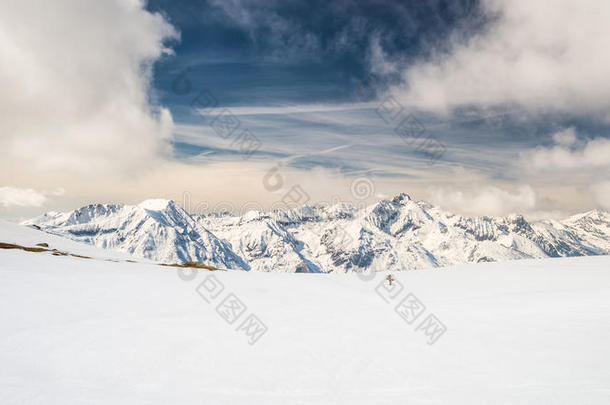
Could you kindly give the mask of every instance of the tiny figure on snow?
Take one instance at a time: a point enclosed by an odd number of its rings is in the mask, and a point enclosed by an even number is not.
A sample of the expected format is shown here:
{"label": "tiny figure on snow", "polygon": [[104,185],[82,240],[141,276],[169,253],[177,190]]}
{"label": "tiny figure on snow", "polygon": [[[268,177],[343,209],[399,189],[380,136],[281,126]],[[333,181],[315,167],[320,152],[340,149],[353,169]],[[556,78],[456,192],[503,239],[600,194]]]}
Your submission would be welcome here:
{"label": "tiny figure on snow", "polygon": [[390,287],[391,286],[393,281],[394,281],[393,277],[390,275],[389,274],[386,278],[389,283]]}

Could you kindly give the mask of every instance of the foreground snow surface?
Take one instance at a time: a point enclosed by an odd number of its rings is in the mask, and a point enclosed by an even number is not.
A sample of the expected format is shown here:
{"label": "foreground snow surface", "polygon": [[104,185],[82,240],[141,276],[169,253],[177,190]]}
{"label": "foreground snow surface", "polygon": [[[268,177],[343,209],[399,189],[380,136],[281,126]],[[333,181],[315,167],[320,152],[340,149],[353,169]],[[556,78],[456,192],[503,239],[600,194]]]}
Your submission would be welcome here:
{"label": "foreground snow surface", "polygon": [[[608,257],[533,260],[460,266],[452,268],[393,273],[395,289],[402,285],[403,291],[378,295],[376,288],[388,273],[378,273],[368,282],[352,274],[280,274],[200,271],[193,280],[182,280],[175,270],[149,264],[90,260],[11,250],[0,251],[0,404],[469,404],[610,404],[610,261]],[[393,309],[411,291],[427,308],[410,326]],[[248,309],[232,324],[227,323],[215,309],[232,292]],[[268,329],[252,346],[246,333],[236,330],[248,314],[255,314]],[[434,314],[448,329],[433,345],[418,325],[428,314]],[[205,279],[208,287],[223,285],[224,290],[208,304],[196,290]]]}

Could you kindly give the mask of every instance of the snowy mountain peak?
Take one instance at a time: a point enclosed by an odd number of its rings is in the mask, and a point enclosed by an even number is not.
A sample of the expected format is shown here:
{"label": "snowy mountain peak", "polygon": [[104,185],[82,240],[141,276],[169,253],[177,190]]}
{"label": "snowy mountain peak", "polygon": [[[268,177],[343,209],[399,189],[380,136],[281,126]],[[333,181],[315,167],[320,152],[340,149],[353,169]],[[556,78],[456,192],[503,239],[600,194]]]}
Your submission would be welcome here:
{"label": "snowy mountain peak", "polygon": [[165,210],[169,208],[173,208],[177,205],[171,200],[163,199],[149,199],[139,203],[138,207],[148,210],[153,211],[161,211]]}
{"label": "snowy mountain peak", "polygon": [[392,199],[392,201],[393,203],[398,204],[403,204],[408,201],[412,201],[411,197],[407,194],[405,193],[401,193],[397,195]]}
{"label": "snowy mountain peak", "polygon": [[268,215],[267,215],[262,212],[255,210],[251,210],[247,212],[240,219],[244,222],[249,222],[257,220],[268,217]]}

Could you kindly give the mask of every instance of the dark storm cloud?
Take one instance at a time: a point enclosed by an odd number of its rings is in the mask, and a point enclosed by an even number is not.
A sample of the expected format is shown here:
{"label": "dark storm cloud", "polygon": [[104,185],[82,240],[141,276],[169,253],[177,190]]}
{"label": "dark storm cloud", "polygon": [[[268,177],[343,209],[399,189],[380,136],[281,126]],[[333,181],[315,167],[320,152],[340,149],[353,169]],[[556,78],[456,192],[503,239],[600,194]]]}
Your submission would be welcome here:
{"label": "dark storm cloud", "polygon": [[290,0],[238,0],[181,1],[152,0],[148,8],[165,13],[172,22],[180,27],[183,35],[179,50],[189,52],[214,49],[221,53],[236,51],[242,57],[266,58],[276,63],[313,62],[338,65],[357,76],[368,73],[372,47],[377,46],[389,60],[400,65],[408,64],[411,59],[424,57],[432,45],[438,46],[451,33],[459,32],[466,33],[481,25],[478,11],[478,0],[421,0],[399,1],[361,0],[310,1]]}

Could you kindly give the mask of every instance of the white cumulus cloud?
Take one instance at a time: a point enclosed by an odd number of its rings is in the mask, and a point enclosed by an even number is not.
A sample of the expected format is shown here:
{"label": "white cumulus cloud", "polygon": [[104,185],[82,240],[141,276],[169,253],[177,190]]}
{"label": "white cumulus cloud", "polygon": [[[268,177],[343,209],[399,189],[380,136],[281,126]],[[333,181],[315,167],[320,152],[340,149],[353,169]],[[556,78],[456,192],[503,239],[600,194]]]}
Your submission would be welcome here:
{"label": "white cumulus cloud", "polygon": [[523,165],[536,170],[547,171],[585,169],[597,169],[610,167],[610,139],[598,138],[590,140],[586,140],[580,139],[573,128],[568,128],[557,133],[552,136],[555,143],[552,147],[540,147],[533,150],[522,153],[521,160]]}
{"label": "white cumulus cloud", "polygon": [[607,115],[610,110],[610,82],[606,79],[610,66],[610,49],[607,42],[610,37],[610,2],[594,0],[546,0],[526,1],[504,0],[482,0],[482,5],[487,15],[491,17],[490,25],[468,41],[457,37],[449,44],[448,51],[440,51],[431,59],[414,64],[404,72],[404,85],[394,90],[401,101],[427,109],[444,112],[461,105],[487,106],[494,105],[515,104],[532,111],[549,110]]}
{"label": "white cumulus cloud", "polygon": [[32,176],[43,175],[46,170],[72,171],[76,175],[135,172],[168,152],[167,141],[171,134],[172,120],[169,111],[151,105],[151,64],[167,52],[166,40],[178,37],[177,31],[160,15],[146,11],[142,0],[67,0],[41,1],[22,0],[0,2],[0,107],[3,117],[0,121],[0,160],[6,167],[3,171],[8,178],[13,173],[30,172]]}
{"label": "white cumulus cloud", "polygon": [[506,190],[495,186],[489,186],[474,188],[470,190],[458,189],[451,187],[432,187],[428,189],[428,197],[431,202],[443,208],[466,214],[475,215],[484,215],[495,216],[504,215],[512,213],[526,213],[536,209],[537,197],[535,192],[530,186],[524,185],[513,191]]}
{"label": "white cumulus cloud", "polygon": [[26,189],[11,187],[0,187],[0,205],[7,207],[11,206],[30,207],[42,207],[47,200],[47,198],[44,194],[33,189]]}

